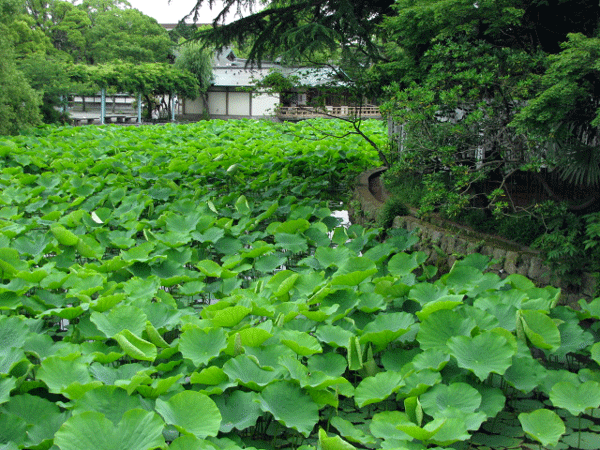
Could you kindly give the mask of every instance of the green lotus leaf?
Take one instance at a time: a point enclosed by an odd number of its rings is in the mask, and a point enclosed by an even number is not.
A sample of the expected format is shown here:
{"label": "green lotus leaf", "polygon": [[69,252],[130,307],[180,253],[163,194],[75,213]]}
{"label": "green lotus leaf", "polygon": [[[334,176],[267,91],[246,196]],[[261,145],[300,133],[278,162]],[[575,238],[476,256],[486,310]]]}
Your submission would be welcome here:
{"label": "green lotus leaf", "polygon": [[287,346],[300,356],[308,356],[317,353],[322,353],[322,348],[317,339],[305,332],[293,330],[283,330],[278,335],[282,344]]}
{"label": "green lotus leaf", "polygon": [[56,433],[54,443],[62,450],[79,450],[83,448],[87,450],[120,450],[124,449],[133,450],[150,450],[166,445],[162,433],[164,424],[160,417],[153,412],[135,408],[124,413],[122,420],[116,426],[100,413],[91,411],[80,414],[74,415],[66,421]]}
{"label": "green lotus leaf", "polygon": [[504,374],[506,381],[515,388],[526,393],[535,389],[546,376],[547,369],[538,361],[529,355],[517,355],[513,356],[513,361],[511,365]]}
{"label": "green lotus leaf", "polygon": [[349,441],[358,443],[364,445],[374,445],[378,442],[373,436],[366,433],[353,425],[350,421],[346,420],[339,416],[331,418],[330,424],[334,426],[338,431],[340,435]]}
{"label": "green lotus leaf", "polygon": [[79,414],[86,411],[93,411],[101,413],[116,426],[119,423],[126,411],[138,408],[143,410],[143,406],[139,398],[128,395],[126,391],[115,386],[101,386],[87,392],[81,397],[74,402],[73,414]]}
{"label": "green lotus leaf", "polygon": [[79,241],[79,237],[70,231],[65,228],[64,226],[56,224],[50,228],[50,230],[59,243],[65,246],[75,246]]}
{"label": "green lotus leaf", "polygon": [[478,410],[486,414],[487,417],[495,417],[504,407],[506,402],[506,398],[502,390],[498,388],[489,386],[484,384],[478,384],[476,387],[482,397],[481,405]]}
{"label": "green lotus leaf", "polygon": [[[449,446],[458,441],[466,441],[471,437],[469,433],[468,434],[469,426],[464,418],[457,415],[441,419],[435,419],[424,427],[426,430],[432,424],[439,420],[443,420],[444,422],[441,427],[437,428],[436,433],[430,438],[430,442],[444,447]],[[471,427],[478,428],[485,419],[484,414],[482,413],[471,413],[466,416],[474,416],[476,420],[472,421]]]}
{"label": "green lotus leaf", "polygon": [[238,239],[229,236],[225,236],[215,242],[214,246],[216,250],[220,253],[224,255],[231,255],[238,254],[243,247],[242,242]]}
{"label": "green lotus leaf", "polygon": [[473,372],[483,382],[490,373],[496,373],[502,375],[512,363],[512,357],[515,353],[513,347],[508,343],[504,337],[489,331],[487,331],[473,338],[468,336],[456,336],[449,339],[447,345],[450,350],[450,354],[456,358],[458,365]]}
{"label": "green lotus leaf", "polygon": [[463,299],[464,295],[460,294],[461,295],[446,295],[442,296],[434,301],[424,304],[422,310],[416,312],[417,317],[422,321],[426,320],[428,316],[434,312],[445,309],[446,310],[452,310],[457,306],[463,303]]}
{"label": "green lotus leaf", "polygon": [[108,313],[92,312],[90,319],[100,331],[104,333],[106,337],[111,338],[124,330],[128,330],[133,334],[140,337],[145,329],[147,318],[146,314],[140,309],[131,305],[120,305],[111,309]]}
{"label": "green lotus leaf", "polygon": [[352,252],[348,248],[344,247],[337,247],[333,248],[329,247],[317,247],[315,253],[315,257],[319,263],[323,268],[334,267],[339,267],[344,264],[345,261],[354,256]]}
{"label": "green lotus leaf", "polygon": [[397,338],[406,333],[414,322],[414,318],[412,314],[402,312],[390,313],[382,312],[376,316],[374,321],[370,322],[364,327],[363,332],[359,338],[362,345],[368,342],[372,342],[378,349],[382,349]]}
{"label": "green lotus leaf", "polygon": [[190,383],[194,384],[217,385],[224,382],[228,380],[229,378],[221,368],[214,366],[210,366],[206,368],[199,372],[194,372],[190,377]]}
{"label": "green lotus leaf", "polygon": [[347,347],[350,339],[354,337],[353,333],[339,326],[329,325],[319,325],[316,330],[315,335],[320,341],[325,343],[333,347]]}
{"label": "green lotus leaf", "polygon": [[310,223],[305,219],[299,218],[301,219],[296,219],[288,220],[282,223],[276,222],[271,223],[267,228],[266,232],[270,234],[281,233],[285,233],[290,234],[301,233],[305,231],[310,227]]}
{"label": "green lotus leaf", "polygon": [[400,422],[396,424],[396,428],[415,439],[423,441],[430,441],[442,428],[449,419],[446,418],[442,419],[436,419],[426,424],[423,428],[411,422],[406,418],[401,418]]}
{"label": "green lotus leaf", "polygon": [[355,450],[355,447],[338,436],[329,437],[325,431],[320,427],[318,435],[319,439],[318,441],[320,449],[327,450]]}
{"label": "green lotus leaf", "polygon": [[47,385],[50,392],[57,393],[64,393],[66,389],[72,384],[76,384],[84,385],[92,381],[87,364],[80,358],[72,360],[62,358],[58,356],[52,356],[43,360],[38,370],[36,378],[42,381]]}
{"label": "green lotus leaf", "polygon": [[[164,394],[173,390],[177,391],[181,389],[181,385],[176,383],[184,376],[181,373],[173,376],[153,379],[149,385],[142,383],[136,384],[135,390],[141,394],[144,398],[155,399]],[[128,387],[128,392],[131,392],[131,386]]]}
{"label": "green lotus leaf", "polygon": [[261,395],[260,404],[263,411],[272,414],[274,418],[286,427],[294,429],[307,437],[309,436],[319,419],[318,407],[307,394],[305,394],[298,386],[281,380],[269,385],[262,391]]}
{"label": "green lotus leaf", "polygon": [[[22,445],[25,441],[27,436],[27,431],[28,425],[26,421],[16,415],[4,413],[0,415],[0,448],[4,445],[8,446],[12,444],[14,449],[23,448]],[[6,447],[10,449],[12,447]]]}
{"label": "green lotus leaf", "polygon": [[265,330],[260,328],[246,328],[230,335],[228,339],[228,349],[230,348],[237,335],[239,335],[239,341],[242,346],[255,347],[259,347],[267,340],[273,336],[272,334]]}
{"label": "green lotus leaf", "polygon": [[553,351],[557,350],[561,344],[560,332],[557,326],[552,319],[542,312],[531,310],[523,310],[519,312],[521,321],[526,335],[530,342],[537,347],[548,350]]}
{"label": "green lotus leaf", "polygon": [[402,252],[393,256],[388,263],[388,269],[391,274],[398,277],[405,276],[409,274],[426,261],[427,257],[423,252],[406,253]]}
{"label": "green lotus leaf", "polygon": [[169,400],[165,401],[159,398],[156,401],[155,409],[162,416],[166,423],[172,425],[180,432],[186,434],[191,434],[201,439],[218,434],[221,422],[221,414],[216,404],[211,398],[204,394],[198,392],[186,390],[172,396]]}
{"label": "green lotus leaf", "polygon": [[196,437],[192,435],[184,435],[179,437],[171,442],[168,448],[170,450],[217,450],[217,447],[208,441],[206,440],[201,440]]}
{"label": "green lotus leaf", "polygon": [[274,254],[262,256],[256,259],[254,264],[254,268],[259,271],[265,273],[269,273],[274,271],[283,265],[287,262],[287,257],[280,254]]}
{"label": "green lotus leaf", "polygon": [[560,438],[566,431],[565,426],[561,418],[555,412],[545,409],[540,409],[533,411],[520,413],[518,417],[524,431],[531,437],[544,445],[545,447],[557,445]]}
{"label": "green lotus leaf", "polygon": [[274,297],[280,297],[287,294],[291,290],[295,283],[298,279],[300,275],[297,273],[288,270],[284,270],[276,273],[269,281],[266,285],[272,290]]}
{"label": "green lotus leaf", "polygon": [[441,310],[435,312],[428,316],[426,320],[422,322],[417,335],[417,339],[420,343],[423,350],[432,349],[437,349],[444,352],[448,352],[447,342],[451,337],[458,336],[470,336],[471,332],[477,323],[472,319],[463,317],[455,311],[447,310]]}
{"label": "green lotus leaf", "polygon": [[185,358],[190,359],[194,364],[198,366],[207,364],[211,360],[219,355],[227,346],[227,335],[223,329],[217,328],[202,329],[197,327],[186,329],[182,334],[179,341],[179,350]]}
{"label": "green lotus leaf", "polygon": [[328,353],[311,355],[307,361],[307,366],[309,371],[312,372],[320,371],[332,377],[342,376],[345,372],[347,368],[347,361],[343,356],[337,353],[330,352]]}
{"label": "green lotus leaf", "polygon": [[24,421],[28,427],[26,434],[27,438],[25,443],[28,448],[37,446],[43,443],[46,448],[51,446],[54,435],[69,415],[60,411],[57,405],[45,399],[27,394],[21,394],[13,397],[8,404],[4,405],[4,412],[18,417]]}
{"label": "green lotus leaf", "polygon": [[398,398],[404,398],[408,397],[419,396],[428,390],[430,387],[434,386],[442,381],[441,373],[430,369],[425,369],[420,371],[412,371],[405,375],[403,379],[403,385],[398,390]]}
{"label": "green lotus leaf", "polygon": [[220,431],[224,433],[229,433],[232,429],[243,430],[255,426],[258,418],[264,414],[260,406],[260,395],[254,392],[244,392],[237,390],[228,395],[216,396],[214,400],[218,407],[222,417],[222,421],[220,427]]}
{"label": "green lotus leaf", "polygon": [[241,305],[236,305],[217,311],[211,319],[213,324],[218,327],[232,327],[236,325],[248,315],[252,310]]}
{"label": "green lotus leaf", "polygon": [[152,373],[152,369],[146,367],[139,363],[127,364],[123,364],[117,367],[110,367],[96,362],[90,365],[89,370],[92,376],[106,385],[114,385],[119,380],[128,380],[138,373],[143,372],[148,372],[148,376]]}
{"label": "green lotus leaf", "polygon": [[572,414],[576,416],[591,408],[598,408],[600,405],[600,383],[591,380],[577,385],[568,381],[563,381],[555,384],[550,392],[549,398],[554,406],[566,409]]}
{"label": "green lotus leaf", "polygon": [[276,247],[288,251],[292,253],[299,253],[304,252],[308,250],[308,244],[306,239],[303,235],[284,233],[275,233],[274,237],[276,243]]}
{"label": "green lotus leaf", "polygon": [[135,335],[126,329],[113,336],[118,343],[122,350],[129,356],[137,360],[150,361],[154,361],[157,355],[157,349],[155,345]]}
{"label": "green lotus leaf", "polygon": [[12,348],[21,348],[30,332],[30,330],[25,321],[20,316],[10,316],[0,315],[0,356],[9,349]]}
{"label": "green lotus leaf", "polygon": [[401,387],[402,383],[402,376],[400,373],[387,371],[385,372],[381,372],[371,377],[364,378],[356,388],[354,399],[359,408],[370,404],[379,402],[384,400]]}
{"label": "green lotus leaf", "polygon": [[447,287],[455,294],[460,294],[468,292],[472,288],[476,286],[484,276],[480,269],[470,266],[463,266],[455,264],[449,273],[442,277]]}
{"label": "green lotus leaf", "polygon": [[412,367],[416,370],[430,369],[436,371],[441,371],[446,365],[450,359],[450,356],[446,353],[438,349],[429,349],[417,355],[416,355],[412,361]]}
{"label": "green lotus leaf", "polygon": [[7,378],[0,379],[0,404],[7,402],[10,398],[10,392],[15,388],[16,384],[16,379],[11,377]]}
{"label": "green lotus leaf", "polygon": [[560,441],[570,446],[568,447],[584,450],[595,450],[600,448],[600,437],[597,431],[593,432],[580,431],[576,433],[567,434]]}
{"label": "green lotus leaf", "polygon": [[372,435],[378,438],[386,440],[412,441],[412,437],[401,431],[396,427],[398,424],[409,421],[408,417],[404,412],[396,411],[383,411],[385,412],[380,412],[374,415],[369,425],[369,429]]}
{"label": "green lotus leaf", "polygon": [[434,386],[420,397],[420,401],[424,411],[432,417],[446,416],[443,411],[452,408],[464,413],[470,413],[476,411],[480,406],[482,399],[481,395],[476,389],[465,383],[457,382],[449,385],[441,384]]}
{"label": "green lotus leaf", "polygon": [[272,370],[266,370],[258,365],[255,358],[245,355],[240,355],[228,360],[223,366],[223,370],[231,380],[233,380],[244,386],[256,391],[262,390],[268,385],[278,379],[280,372]]}

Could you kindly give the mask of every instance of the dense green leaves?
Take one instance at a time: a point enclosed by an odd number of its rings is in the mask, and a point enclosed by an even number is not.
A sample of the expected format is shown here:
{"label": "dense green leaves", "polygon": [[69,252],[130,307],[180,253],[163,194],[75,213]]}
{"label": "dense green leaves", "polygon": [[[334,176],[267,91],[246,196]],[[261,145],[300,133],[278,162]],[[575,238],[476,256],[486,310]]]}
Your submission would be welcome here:
{"label": "dense green leaves", "polygon": [[[573,415],[585,416],[599,405],[596,368],[599,352],[591,322],[597,316],[595,302],[578,312],[566,307],[552,307],[557,290],[536,288],[524,277],[499,278],[484,272],[487,258],[473,256],[457,263],[450,274],[422,282],[424,256],[407,248],[413,237],[400,231],[385,243],[378,242],[379,232],[356,225],[338,229],[327,202],[319,199],[331,183],[343,183],[348,157],[357,168],[373,158],[357,141],[342,150],[340,141],[303,139],[317,126],[331,126],[332,122],[277,125],[262,122],[240,121],[154,128],[98,127],[47,129],[37,135],[14,138],[0,170],[5,189],[0,192],[0,275],[0,447],[12,448],[117,448],[227,448],[287,446],[290,438],[309,447],[318,442],[329,448],[373,447],[421,449],[414,439],[445,447],[510,418],[522,436],[553,443],[561,433],[539,434],[538,415],[524,416],[522,431],[513,410],[543,409],[533,394],[561,412],[571,430]],[[582,367],[572,373],[548,363],[576,353]],[[332,154],[326,164],[305,157],[306,146],[321,152],[325,141]],[[239,163],[235,184],[226,169]],[[272,134],[278,138],[265,146]]]}

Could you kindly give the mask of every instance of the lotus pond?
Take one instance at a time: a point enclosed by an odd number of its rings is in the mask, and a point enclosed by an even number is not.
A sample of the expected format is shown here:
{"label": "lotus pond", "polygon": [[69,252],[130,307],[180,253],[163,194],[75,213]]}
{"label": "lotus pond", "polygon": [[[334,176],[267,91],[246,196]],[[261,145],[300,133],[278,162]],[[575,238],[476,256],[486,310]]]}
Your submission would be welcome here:
{"label": "lotus pond", "polygon": [[[348,131],[335,121],[317,120],[292,125],[250,121],[206,122],[186,126],[48,128],[29,135],[0,139],[0,449],[127,450],[345,449],[364,448],[421,450],[427,448],[600,448],[600,345],[599,340],[600,298],[574,309],[557,305],[561,293],[553,287],[539,288],[520,275],[501,278],[485,271],[490,261],[481,255],[469,255],[441,277],[420,252],[410,252],[416,238],[403,232],[364,228],[357,225],[342,227],[331,211],[358,172],[377,164],[376,153],[358,137],[333,138]],[[367,122],[364,127],[374,141],[384,145],[386,134],[381,122]]]}

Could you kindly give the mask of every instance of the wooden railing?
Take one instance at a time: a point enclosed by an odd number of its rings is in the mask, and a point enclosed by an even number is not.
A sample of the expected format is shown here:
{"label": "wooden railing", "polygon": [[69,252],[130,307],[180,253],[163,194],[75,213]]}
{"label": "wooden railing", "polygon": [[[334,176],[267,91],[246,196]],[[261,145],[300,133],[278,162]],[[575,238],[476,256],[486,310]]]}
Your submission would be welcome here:
{"label": "wooden railing", "polygon": [[294,107],[279,107],[277,111],[277,117],[284,119],[305,119],[319,117],[380,117],[381,115],[379,108],[375,106],[351,107],[353,106],[327,106],[323,108],[306,107],[300,106],[296,106]]}

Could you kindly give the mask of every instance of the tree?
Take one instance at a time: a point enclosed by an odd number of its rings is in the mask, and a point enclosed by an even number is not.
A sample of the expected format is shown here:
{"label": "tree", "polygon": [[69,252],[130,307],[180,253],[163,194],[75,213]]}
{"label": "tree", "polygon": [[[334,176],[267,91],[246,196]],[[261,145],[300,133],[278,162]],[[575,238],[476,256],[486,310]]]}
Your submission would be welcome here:
{"label": "tree", "polygon": [[[252,61],[259,61],[276,56],[289,61],[305,60],[315,55],[336,52],[340,47],[360,52],[372,59],[379,56],[377,29],[385,14],[392,13],[393,0],[366,1],[362,0],[280,0],[265,2],[259,2],[255,0],[224,0],[223,8],[213,23],[213,29],[198,32],[197,36],[219,47],[228,46],[235,42],[239,45],[249,44],[248,58]],[[266,6],[262,10],[228,24],[223,23],[227,15],[245,8],[255,8],[258,4]],[[198,0],[196,6],[196,15],[198,9],[206,0]],[[207,0],[210,7],[216,4],[215,0]]]}
{"label": "tree", "polygon": [[[375,70],[382,84],[389,84],[392,96],[387,109],[399,123],[405,124],[404,150],[396,170],[401,173],[409,172],[423,174],[430,193],[425,200],[428,209],[438,208],[454,216],[467,207],[487,206],[497,212],[517,212],[530,205],[517,203],[509,187],[520,184],[515,175],[530,172],[547,185],[553,178],[547,145],[532,142],[524,127],[510,127],[523,109],[531,111],[542,86],[549,83],[548,65],[568,57],[561,46],[571,32],[594,35],[600,16],[600,6],[578,0],[541,2],[535,1],[481,1],[455,0],[451,1],[399,0],[395,6],[396,14],[386,19],[383,26],[388,60],[378,64]],[[554,146],[565,150],[565,146],[553,136]],[[553,121],[561,116],[550,117],[551,109],[547,108],[545,117]]]}
{"label": "tree", "polygon": [[208,99],[206,93],[211,84],[213,76],[212,71],[212,54],[206,50],[196,41],[188,41],[180,44],[178,54],[175,61],[175,67],[182,70],[187,71],[195,75],[198,83],[198,89],[204,103],[206,111],[208,108]]}
{"label": "tree", "polygon": [[19,14],[23,4],[17,0],[0,0],[0,84],[2,88],[0,92],[0,134],[15,134],[26,128],[40,123],[39,107],[40,101],[39,95],[33,90],[22,73],[17,68],[14,46],[14,42],[10,37],[15,35],[10,30],[15,17]]}
{"label": "tree", "polygon": [[106,11],[98,12],[93,26],[89,31],[86,37],[89,50],[88,63],[93,64],[105,63],[118,60],[125,62],[154,62],[159,63],[168,62],[172,57],[173,44],[164,28],[159,25],[156,20],[134,9],[122,9],[114,8]]}

